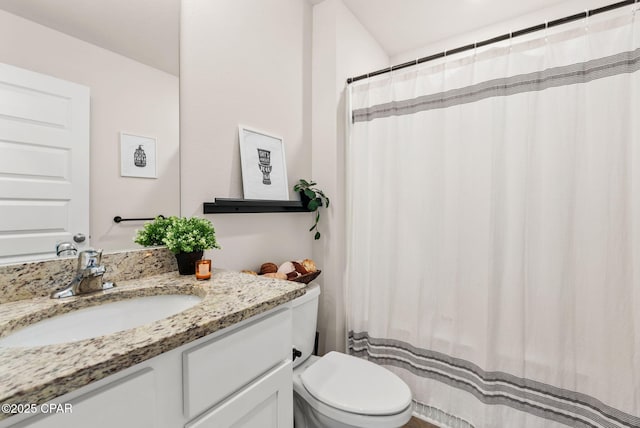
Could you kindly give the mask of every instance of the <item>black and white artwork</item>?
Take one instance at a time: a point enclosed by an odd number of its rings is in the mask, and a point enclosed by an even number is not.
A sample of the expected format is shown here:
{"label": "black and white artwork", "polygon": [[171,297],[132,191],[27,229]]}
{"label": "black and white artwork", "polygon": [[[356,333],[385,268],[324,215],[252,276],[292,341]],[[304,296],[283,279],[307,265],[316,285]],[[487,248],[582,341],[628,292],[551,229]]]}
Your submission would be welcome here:
{"label": "black and white artwork", "polygon": [[275,136],[243,126],[239,126],[239,136],[244,196],[245,199],[280,200],[285,200],[289,199],[283,139]]}
{"label": "black and white artwork", "polygon": [[157,178],[156,163],[156,140],[155,138],[129,134],[122,132],[120,133],[121,157],[121,176],[126,177]]}

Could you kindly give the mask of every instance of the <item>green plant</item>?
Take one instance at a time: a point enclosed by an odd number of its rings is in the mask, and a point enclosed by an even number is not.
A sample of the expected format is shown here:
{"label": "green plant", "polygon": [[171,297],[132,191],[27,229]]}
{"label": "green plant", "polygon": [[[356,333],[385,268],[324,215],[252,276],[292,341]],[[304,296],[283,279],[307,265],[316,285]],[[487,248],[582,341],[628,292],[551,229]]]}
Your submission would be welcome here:
{"label": "green plant", "polygon": [[157,218],[152,222],[145,224],[143,229],[138,231],[134,242],[145,246],[156,245],[166,245],[168,249],[175,254],[182,253],[187,253],[204,250],[212,248],[221,248],[216,241],[215,230],[211,222],[206,219],[195,217],[188,218],[173,216],[165,219]]}
{"label": "green plant", "polygon": [[170,223],[170,219],[160,216],[155,218],[152,222],[145,223],[143,229],[138,230],[134,242],[144,246],[158,246],[165,245],[164,240],[167,228]]}
{"label": "green plant", "polygon": [[314,238],[316,240],[320,239],[321,234],[318,230],[318,224],[320,217],[320,211],[317,210],[323,206],[328,208],[331,200],[325,195],[323,191],[313,186],[317,185],[317,183],[313,181],[308,181],[301,178],[298,183],[294,187],[294,191],[301,193],[303,204],[306,203],[306,207],[312,212],[315,212],[315,221],[313,226],[308,231],[316,231]]}

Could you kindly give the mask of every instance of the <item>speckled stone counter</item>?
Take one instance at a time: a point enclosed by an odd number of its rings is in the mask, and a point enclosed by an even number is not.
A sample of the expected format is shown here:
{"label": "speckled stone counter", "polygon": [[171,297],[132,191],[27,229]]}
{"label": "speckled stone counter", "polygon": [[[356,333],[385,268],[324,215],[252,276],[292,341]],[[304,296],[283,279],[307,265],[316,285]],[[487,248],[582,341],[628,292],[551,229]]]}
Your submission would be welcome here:
{"label": "speckled stone counter", "polygon": [[[73,256],[46,260],[5,265],[0,265],[0,304],[19,300],[50,296],[53,291],[63,288],[70,283],[76,273],[77,258]],[[174,255],[165,247],[155,247],[109,253],[105,253],[102,258],[102,264],[106,266],[107,270],[104,276],[104,281],[117,282],[169,272],[177,270],[177,263]]]}
{"label": "speckled stone counter", "polygon": [[[162,294],[194,294],[204,298],[199,304],[171,317],[132,329],[100,337],[70,343],[26,348],[0,348],[0,403],[30,403],[41,404],[81,387],[214,332],[266,311],[304,294],[305,284],[255,276],[236,272],[215,270],[211,281],[197,281],[194,276],[182,276],[175,272],[120,282],[117,288],[93,294],[57,300],[43,297],[0,304],[0,337],[6,336],[22,327],[43,319],[76,309],[134,297]],[[0,419],[10,416],[0,413]]]}

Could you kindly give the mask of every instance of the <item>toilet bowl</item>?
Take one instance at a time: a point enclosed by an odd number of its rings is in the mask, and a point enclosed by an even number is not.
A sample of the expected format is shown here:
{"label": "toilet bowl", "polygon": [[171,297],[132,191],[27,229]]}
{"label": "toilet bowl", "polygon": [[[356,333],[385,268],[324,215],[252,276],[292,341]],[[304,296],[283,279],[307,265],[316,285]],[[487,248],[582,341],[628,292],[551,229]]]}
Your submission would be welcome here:
{"label": "toilet bowl", "polygon": [[294,348],[303,354],[293,362],[294,416],[295,428],[397,428],[402,426],[412,417],[411,393],[407,385],[396,375],[387,369],[365,360],[337,352],[331,352],[322,357],[312,356],[316,326],[318,301],[321,289],[315,284],[311,284],[307,289],[306,294],[292,301],[293,325],[293,340]]}

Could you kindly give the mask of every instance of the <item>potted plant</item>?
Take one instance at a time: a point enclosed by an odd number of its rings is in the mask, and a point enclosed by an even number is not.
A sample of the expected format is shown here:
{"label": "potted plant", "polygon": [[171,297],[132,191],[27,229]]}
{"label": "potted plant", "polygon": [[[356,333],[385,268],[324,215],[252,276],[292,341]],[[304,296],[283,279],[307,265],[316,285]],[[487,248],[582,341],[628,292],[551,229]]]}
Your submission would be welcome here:
{"label": "potted plant", "polygon": [[329,207],[330,201],[323,191],[313,186],[317,185],[317,182],[300,179],[298,183],[294,187],[294,191],[299,192],[300,194],[303,205],[307,207],[311,212],[315,212],[315,221],[313,226],[308,231],[316,231],[314,237],[315,241],[321,238],[321,234],[317,228],[320,216],[320,211],[317,210],[322,206]]}
{"label": "potted plant", "polygon": [[137,231],[136,237],[134,238],[134,242],[147,247],[152,246],[165,246],[164,239],[166,235],[166,230],[170,222],[170,219],[163,216],[158,216],[151,222],[145,223],[143,229]]}
{"label": "potted plant", "polygon": [[195,273],[195,261],[202,259],[204,250],[214,248],[221,248],[216,241],[215,230],[211,222],[206,219],[195,217],[188,218],[172,216],[168,218],[157,217],[153,222],[146,223],[143,229],[138,231],[134,242],[144,246],[166,245],[169,250],[175,254],[180,274],[186,275]]}

